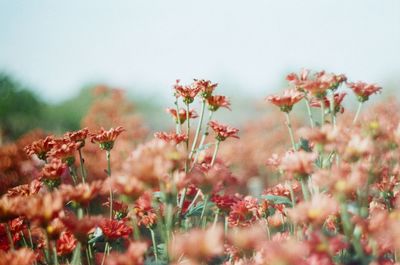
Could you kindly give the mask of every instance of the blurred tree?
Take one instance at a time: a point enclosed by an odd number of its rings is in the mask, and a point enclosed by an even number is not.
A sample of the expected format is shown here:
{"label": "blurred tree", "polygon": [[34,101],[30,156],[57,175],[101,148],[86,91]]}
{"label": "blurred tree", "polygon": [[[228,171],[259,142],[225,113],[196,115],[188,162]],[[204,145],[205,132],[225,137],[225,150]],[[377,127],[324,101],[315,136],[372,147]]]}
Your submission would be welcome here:
{"label": "blurred tree", "polygon": [[34,93],[26,89],[8,75],[0,72],[0,144],[6,140],[14,140],[23,134],[23,133],[39,126],[42,116],[42,108],[44,104]]}

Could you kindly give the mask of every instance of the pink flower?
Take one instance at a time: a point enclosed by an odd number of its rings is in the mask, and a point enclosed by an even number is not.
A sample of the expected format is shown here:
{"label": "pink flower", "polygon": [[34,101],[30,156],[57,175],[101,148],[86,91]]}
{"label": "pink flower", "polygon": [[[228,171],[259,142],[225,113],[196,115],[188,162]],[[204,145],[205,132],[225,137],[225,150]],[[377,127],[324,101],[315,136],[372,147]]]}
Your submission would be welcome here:
{"label": "pink flower", "polygon": [[309,153],[302,150],[295,152],[286,154],[284,158],[282,159],[281,163],[281,167],[286,173],[290,178],[302,178],[306,177],[312,173],[314,168],[314,162],[317,158],[317,154],[313,153]]}
{"label": "pink flower", "polygon": [[239,139],[237,138],[239,138],[237,134],[239,131],[238,129],[227,126],[228,125],[221,124],[216,121],[210,121],[209,124],[210,126],[217,135],[216,134],[216,139],[219,141],[223,141],[227,138],[230,137]]}
{"label": "pink flower", "polygon": [[347,86],[352,89],[355,94],[356,94],[358,99],[360,102],[364,102],[368,100],[370,95],[378,93],[382,90],[382,88],[375,84],[368,84],[364,82],[358,81],[360,82],[352,83],[347,83]]}
{"label": "pink flower", "polygon": [[304,94],[293,89],[286,89],[283,95],[281,96],[276,95],[272,95],[268,97],[267,98],[268,101],[277,106],[280,107],[281,111],[289,113],[292,109],[294,105],[300,101],[304,96]]}

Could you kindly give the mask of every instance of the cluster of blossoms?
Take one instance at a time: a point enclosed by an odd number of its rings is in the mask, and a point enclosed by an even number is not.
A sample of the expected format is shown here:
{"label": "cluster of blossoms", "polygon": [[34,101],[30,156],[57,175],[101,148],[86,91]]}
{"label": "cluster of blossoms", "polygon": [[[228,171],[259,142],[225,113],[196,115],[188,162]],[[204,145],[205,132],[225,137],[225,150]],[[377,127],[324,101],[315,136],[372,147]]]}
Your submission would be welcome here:
{"label": "cluster of blossoms", "polygon": [[[280,96],[271,96],[267,99],[285,114],[289,137],[284,136],[281,130],[262,131],[269,137],[274,137],[271,146],[259,144],[258,134],[247,129],[241,132],[241,139],[246,141],[251,150],[240,144],[237,129],[213,120],[214,113],[222,108],[230,109],[230,104],[225,96],[213,95],[218,85],[206,80],[196,80],[188,85],[181,85],[178,80],[173,87],[175,106],[167,110],[172,116],[176,127],[174,132],[156,132],[152,140],[141,143],[125,155],[118,168],[111,159],[118,151],[116,147],[123,136],[131,133],[119,127],[92,133],[87,129],[67,133],[61,137],[47,136],[30,144],[24,149],[40,170],[31,171],[33,178],[25,184],[8,189],[0,198],[0,264],[77,264],[88,265],[197,264],[252,265],[275,264],[325,265],[342,264],[399,264],[398,255],[400,248],[400,208],[399,177],[400,115],[382,116],[388,108],[375,109],[369,119],[360,119],[360,107],[352,120],[349,112],[344,113],[343,103],[346,93],[341,91],[345,83],[354,92],[361,106],[374,94],[381,90],[378,86],[361,83],[347,83],[346,76],[318,72],[312,75],[307,70],[298,74],[290,74],[287,78],[291,87]],[[84,149],[96,147],[108,163],[102,169],[106,177],[100,180],[90,179]],[[300,122],[290,123],[294,105],[305,100],[311,125],[295,131]],[[248,177],[238,177],[236,169],[247,162],[252,168],[240,172]],[[269,177],[257,183],[257,174],[262,167]],[[321,120],[316,122],[311,108],[321,109]],[[265,160],[260,164],[251,160],[261,156]],[[263,153],[271,154],[269,147],[276,153],[267,158]],[[224,152],[230,150],[232,159],[228,159]],[[197,98],[200,102],[200,110],[195,110]],[[88,138],[96,145],[84,144]],[[197,117],[197,126],[191,126]]]}

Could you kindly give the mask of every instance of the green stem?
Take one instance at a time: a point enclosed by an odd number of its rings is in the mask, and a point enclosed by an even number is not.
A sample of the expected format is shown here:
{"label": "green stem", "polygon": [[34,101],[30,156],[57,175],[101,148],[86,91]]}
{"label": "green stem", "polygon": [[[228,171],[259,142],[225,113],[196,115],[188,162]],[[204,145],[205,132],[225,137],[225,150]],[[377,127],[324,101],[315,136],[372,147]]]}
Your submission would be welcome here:
{"label": "green stem", "polygon": [[305,180],[304,178],[301,178],[300,182],[301,182],[302,191],[303,195],[305,201],[309,201],[310,200],[310,196],[306,181]]}
{"label": "green stem", "polygon": [[221,141],[217,140],[215,146],[214,152],[212,158],[210,166],[213,166],[214,163],[218,152],[219,146]]}
{"label": "green stem", "polygon": [[54,264],[57,265],[59,265],[57,254],[56,246],[53,246],[53,253],[54,257],[53,255],[54,260]]}
{"label": "green stem", "polygon": [[181,123],[179,113],[179,106],[178,99],[176,99],[175,104],[174,102],[176,109],[177,117],[176,132],[178,134],[182,133],[181,132]]}
{"label": "green stem", "polygon": [[325,121],[325,103],[323,97],[321,100],[321,104],[320,102],[321,106],[321,126],[324,125]]}
{"label": "green stem", "polygon": [[[209,134],[209,124],[212,119],[213,113],[213,111],[209,111],[208,121],[201,139],[200,143],[198,147],[198,149],[200,149],[204,147],[204,143],[206,139]],[[197,160],[200,152],[198,151],[197,151],[193,162],[192,169],[193,167],[193,166]]]}
{"label": "green stem", "polygon": [[[107,174],[110,179],[111,177],[111,161],[110,157],[111,153],[110,150],[106,150],[107,168]],[[109,199],[110,207],[110,218],[112,221],[113,217],[113,196],[112,185],[110,185]]]}
{"label": "green stem", "polygon": [[309,100],[307,97],[305,98],[306,106],[310,122],[311,129],[312,128],[314,128],[314,123],[313,116],[311,111],[310,102],[309,104]]}
{"label": "green stem", "polygon": [[76,184],[77,186],[77,182],[76,173],[74,169],[74,166],[72,165],[70,166],[69,167],[69,171],[75,187]]}
{"label": "green stem", "polygon": [[109,242],[106,242],[105,248],[103,254],[104,252],[102,260],[101,265],[104,265],[105,260],[109,250]]}
{"label": "green stem", "polygon": [[198,124],[195,135],[192,145],[190,154],[189,155],[189,159],[191,159],[195,151],[195,149],[197,142],[201,129],[204,115],[206,103],[205,99],[202,100],[201,113],[200,118]]}
{"label": "green stem", "polygon": [[332,123],[335,129],[336,125],[336,116],[335,109],[336,109],[334,97],[334,91],[332,90],[331,89],[330,105],[330,111]]}
{"label": "green stem", "polygon": [[153,251],[155,258],[156,263],[158,263],[157,245],[156,242],[155,235],[153,229],[149,228],[151,235],[153,246]]}
{"label": "green stem", "polygon": [[286,120],[286,124],[288,129],[291,142],[293,150],[297,150],[295,143],[293,131],[291,122],[290,117],[288,112],[285,112]]}
{"label": "green stem", "polygon": [[82,183],[85,183],[86,181],[86,172],[84,168],[84,160],[82,154],[81,148],[79,148],[78,151],[79,152],[80,166],[82,178]]}
{"label": "green stem", "polygon": [[5,224],[5,225],[7,237],[10,245],[11,250],[15,250],[13,239],[11,233],[10,227],[7,221]]}
{"label": "green stem", "polygon": [[[189,111],[190,111],[189,107],[189,103],[187,103],[186,106],[186,118],[187,132],[186,149],[188,153],[189,151],[190,133],[190,118]],[[189,169],[189,158],[186,158],[185,165],[185,173],[187,173]]]}
{"label": "green stem", "polygon": [[355,124],[357,121],[360,114],[362,108],[363,102],[359,102],[359,103],[355,116],[353,120],[353,124]]}
{"label": "green stem", "polygon": [[206,219],[204,219],[205,213],[208,203],[209,199],[209,195],[205,195],[204,198],[203,207],[200,218],[200,225],[201,223],[203,228],[204,228],[206,223]]}

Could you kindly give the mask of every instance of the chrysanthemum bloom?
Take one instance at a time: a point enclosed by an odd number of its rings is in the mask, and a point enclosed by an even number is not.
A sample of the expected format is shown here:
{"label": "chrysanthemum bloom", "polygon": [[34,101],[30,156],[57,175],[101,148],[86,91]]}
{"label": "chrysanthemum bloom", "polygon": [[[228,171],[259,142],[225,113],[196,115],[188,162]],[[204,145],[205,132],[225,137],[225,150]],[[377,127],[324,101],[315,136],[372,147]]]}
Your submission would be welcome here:
{"label": "chrysanthemum bloom", "polygon": [[114,142],[119,135],[126,130],[122,127],[120,126],[116,128],[111,128],[111,129],[107,131],[102,128],[101,129],[100,131],[94,134],[91,134],[91,142],[94,143],[98,143],[101,149],[106,150],[108,151],[112,149],[114,145]]}
{"label": "chrysanthemum bloom", "polygon": [[216,139],[219,141],[223,141],[227,138],[230,137],[239,139],[239,137],[237,134],[239,131],[239,129],[227,126],[227,125],[219,123],[216,121],[210,121],[209,124],[211,128],[216,134]]}
{"label": "chrysanthemum bloom", "polygon": [[265,228],[261,224],[257,224],[249,227],[239,228],[233,228],[228,235],[228,242],[234,246],[244,257],[251,257],[255,250],[259,249],[261,245],[267,241],[267,233]]}
{"label": "chrysanthemum bloom", "polygon": [[182,257],[183,257],[193,264],[209,264],[209,259],[223,254],[224,248],[223,228],[219,226],[211,227],[206,230],[194,229],[190,231],[183,234],[179,234],[174,237],[171,241],[168,247],[168,251],[172,260],[177,261]]}
{"label": "chrysanthemum bloom", "polygon": [[[167,112],[172,116],[177,124],[182,124],[186,121],[187,117],[187,112],[185,109],[181,108],[179,111],[179,116],[178,118],[177,111],[178,110],[171,108],[167,108],[166,111]],[[196,110],[190,110],[189,113],[189,119],[194,119],[198,117],[198,114],[194,111]]]}
{"label": "chrysanthemum bloom", "polygon": [[75,186],[69,185],[61,185],[59,189],[63,197],[64,201],[73,201],[80,204],[84,206],[88,205],[88,203],[96,197],[101,194],[103,187],[104,182],[102,181],[93,181],[95,182],[87,183],[81,183]]}
{"label": "chrysanthemum bloom", "polygon": [[309,251],[308,247],[305,243],[300,241],[296,241],[292,239],[277,241],[269,241],[263,244],[262,250],[255,254],[255,258],[257,262],[256,264],[283,264],[287,265],[291,264],[302,265],[309,265],[304,258],[308,255]]}
{"label": "chrysanthemum bloom", "polygon": [[21,202],[20,209],[21,215],[25,215],[29,220],[42,224],[45,226],[58,216],[64,205],[64,202],[60,193],[58,192],[51,192],[53,193],[39,194],[33,195],[28,197],[24,197]]}
{"label": "chrysanthemum bloom", "polygon": [[234,227],[235,226],[245,227],[251,225],[256,222],[259,218],[258,205],[257,199],[249,196],[248,196],[244,198],[245,199],[239,201],[232,206],[229,215],[228,219],[229,225]]}
{"label": "chrysanthemum bloom", "polygon": [[283,94],[282,96],[274,95],[267,97],[267,100],[281,109],[281,111],[289,113],[292,109],[294,105],[304,98],[304,93],[297,91],[293,89],[286,89]]}
{"label": "chrysanthemum bloom", "polygon": [[314,194],[314,195],[311,201],[303,201],[299,203],[293,208],[288,210],[289,217],[296,223],[303,224],[307,224],[311,223],[315,225],[322,225],[325,221],[330,215],[334,215],[338,213],[339,207],[337,201],[327,195],[323,194]]}
{"label": "chrysanthemum bloom", "polygon": [[115,240],[119,238],[124,238],[129,236],[132,232],[132,228],[126,224],[125,220],[112,220],[105,218],[100,222],[99,226],[107,240]]}
{"label": "chrysanthemum bloom", "polygon": [[38,140],[27,146],[24,149],[28,156],[37,155],[39,159],[44,160],[46,160],[47,156],[47,153],[53,148],[54,144],[53,140],[54,140],[53,136],[49,136],[44,139]]}
{"label": "chrysanthemum bloom", "polygon": [[65,163],[60,159],[54,158],[56,159],[52,159],[50,163],[44,165],[39,175],[39,179],[49,183],[51,185],[59,183],[62,176],[68,174],[68,167],[66,163]]}
{"label": "chrysanthemum bloom", "polygon": [[201,87],[196,85],[186,85],[188,86],[181,85],[179,84],[180,80],[176,80],[176,83],[173,88],[174,88],[176,97],[182,97],[185,104],[189,104],[192,103],[197,94],[200,92]]}
{"label": "chrysanthemum bloom", "polygon": [[105,182],[105,186],[111,185],[113,190],[118,193],[123,194],[129,196],[133,199],[135,199],[139,197],[145,190],[145,184],[137,178],[135,176],[116,174],[111,180],[107,179]]}
{"label": "chrysanthemum bloom", "polygon": [[34,252],[30,249],[26,248],[21,248],[15,251],[6,252],[0,251],[0,265],[31,265],[35,262],[36,258],[36,256]]}
{"label": "chrysanthemum bloom", "polygon": [[[117,220],[118,219],[124,218],[127,216],[128,212],[128,205],[125,203],[121,201],[113,200],[112,204],[113,214],[114,216],[115,214]],[[110,201],[108,197],[108,199],[105,203],[101,204],[106,207],[110,208]]]}
{"label": "chrysanthemum bloom", "polygon": [[382,89],[382,87],[380,87],[376,84],[368,84],[364,82],[358,81],[360,82],[352,83],[353,82],[346,83],[349,88],[352,89],[355,94],[356,94],[358,101],[363,102],[367,101],[372,94],[380,93],[380,92]]}
{"label": "chrysanthemum bloom", "polygon": [[302,90],[303,83],[309,79],[309,75],[310,71],[306,69],[302,69],[299,75],[298,75],[295,73],[289,73],[291,74],[287,75],[286,80],[288,81],[296,87],[296,89],[301,90]]}
{"label": "chrysanthemum bloom", "polygon": [[320,71],[322,72],[318,72],[315,74],[315,78],[320,82],[329,84],[329,89],[336,90],[339,86],[341,84],[347,81],[347,77],[343,74],[336,75],[336,74],[331,73],[327,73],[324,71]]}
{"label": "chrysanthemum bloom", "polygon": [[239,195],[235,194],[236,195],[228,195],[230,194],[222,195],[215,194],[211,197],[211,201],[215,203],[215,204],[221,212],[227,215],[230,211],[232,206],[242,199]]}
{"label": "chrysanthemum bloom", "polygon": [[64,255],[72,253],[74,249],[75,249],[77,244],[77,240],[72,233],[68,231],[63,231],[65,232],[62,232],[59,238],[56,242],[56,248],[57,254],[61,256]]}
{"label": "chrysanthemum bloom", "polygon": [[74,235],[76,239],[80,242],[85,244],[88,239],[88,235],[92,230],[93,232],[95,228],[102,219],[97,218],[99,217],[87,216],[82,217],[84,218],[79,219],[74,215],[73,214],[69,214],[69,215],[62,217],[61,220],[66,228]]}
{"label": "chrysanthemum bloom", "polygon": [[145,227],[150,228],[156,223],[157,219],[157,215],[155,210],[152,205],[152,193],[150,192],[145,192],[141,197],[136,200],[133,210],[136,217],[138,226],[142,226]]}
{"label": "chrysanthemum bloom", "polygon": [[188,138],[189,137],[185,134],[184,133],[178,134],[174,132],[169,133],[165,132],[156,132],[154,135],[154,137],[162,140],[166,142],[173,142],[176,144],[178,144],[187,140]]}
{"label": "chrysanthemum bloom", "polygon": [[[334,114],[338,113],[338,112],[342,113],[344,112],[344,108],[341,104],[344,98],[347,94],[345,93],[335,93],[334,96]],[[312,97],[310,104],[310,106],[320,108],[321,106],[321,100],[313,98]],[[324,107],[330,110],[330,104],[331,102],[329,98],[325,97],[323,98],[324,106]]]}
{"label": "chrysanthemum bloom", "polygon": [[281,162],[281,169],[284,170],[288,177],[293,178],[300,179],[309,176],[313,172],[314,166],[314,161],[317,159],[318,155],[314,153],[310,153],[300,150],[300,151],[289,153],[287,153]]}
{"label": "chrysanthemum bloom", "polygon": [[343,154],[343,159],[347,160],[348,161],[356,161],[363,157],[365,157],[373,153],[374,151],[374,144],[371,138],[369,137],[362,137],[362,136],[358,134],[353,134],[349,140],[349,141],[345,147]]}
{"label": "chrysanthemum bloom", "polygon": [[217,95],[215,96],[210,96],[207,98],[208,108],[211,111],[216,111],[221,107],[227,108],[227,109],[231,110],[230,107],[230,102],[226,96]]}
{"label": "chrysanthemum bloom", "polygon": [[80,143],[74,142],[70,142],[72,141],[62,139],[62,141],[55,141],[55,144],[51,150],[48,154],[49,157],[61,159],[62,161],[66,162],[69,166],[73,164],[75,160],[75,153],[78,149],[80,145]]}
{"label": "chrysanthemum bloom", "polygon": [[205,99],[209,98],[212,94],[215,89],[218,85],[218,83],[213,83],[209,80],[203,80],[205,79],[200,80],[194,79],[193,87],[198,87],[200,92],[200,95]]}
{"label": "chrysanthemum bloom", "polygon": [[144,261],[145,259],[144,257],[148,249],[148,244],[144,242],[131,242],[128,247],[128,248],[124,253],[114,252],[110,253],[108,257],[105,262],[106,265],[144,265]]}
{"label": "chrysanthemum bloom", "polygon": [[75,142],[79,142],[80,144],[79,148],[81,148],[85,145],[85,141],[89,133],[89,132],[88,128],[84,128],[78,131],[70,132],[68,132],[65,135],[65,137],[66,137],[72,141]]}
{"label": "chrysanthemum bloom", "polygon": [[10,198],[19,197],[29,196],[35,194],[37,194],[42,187],[43,185],[39,180],[35,179],[31,182],[32,183],[17,186],[12,188],[8,190],[6,196]]}

